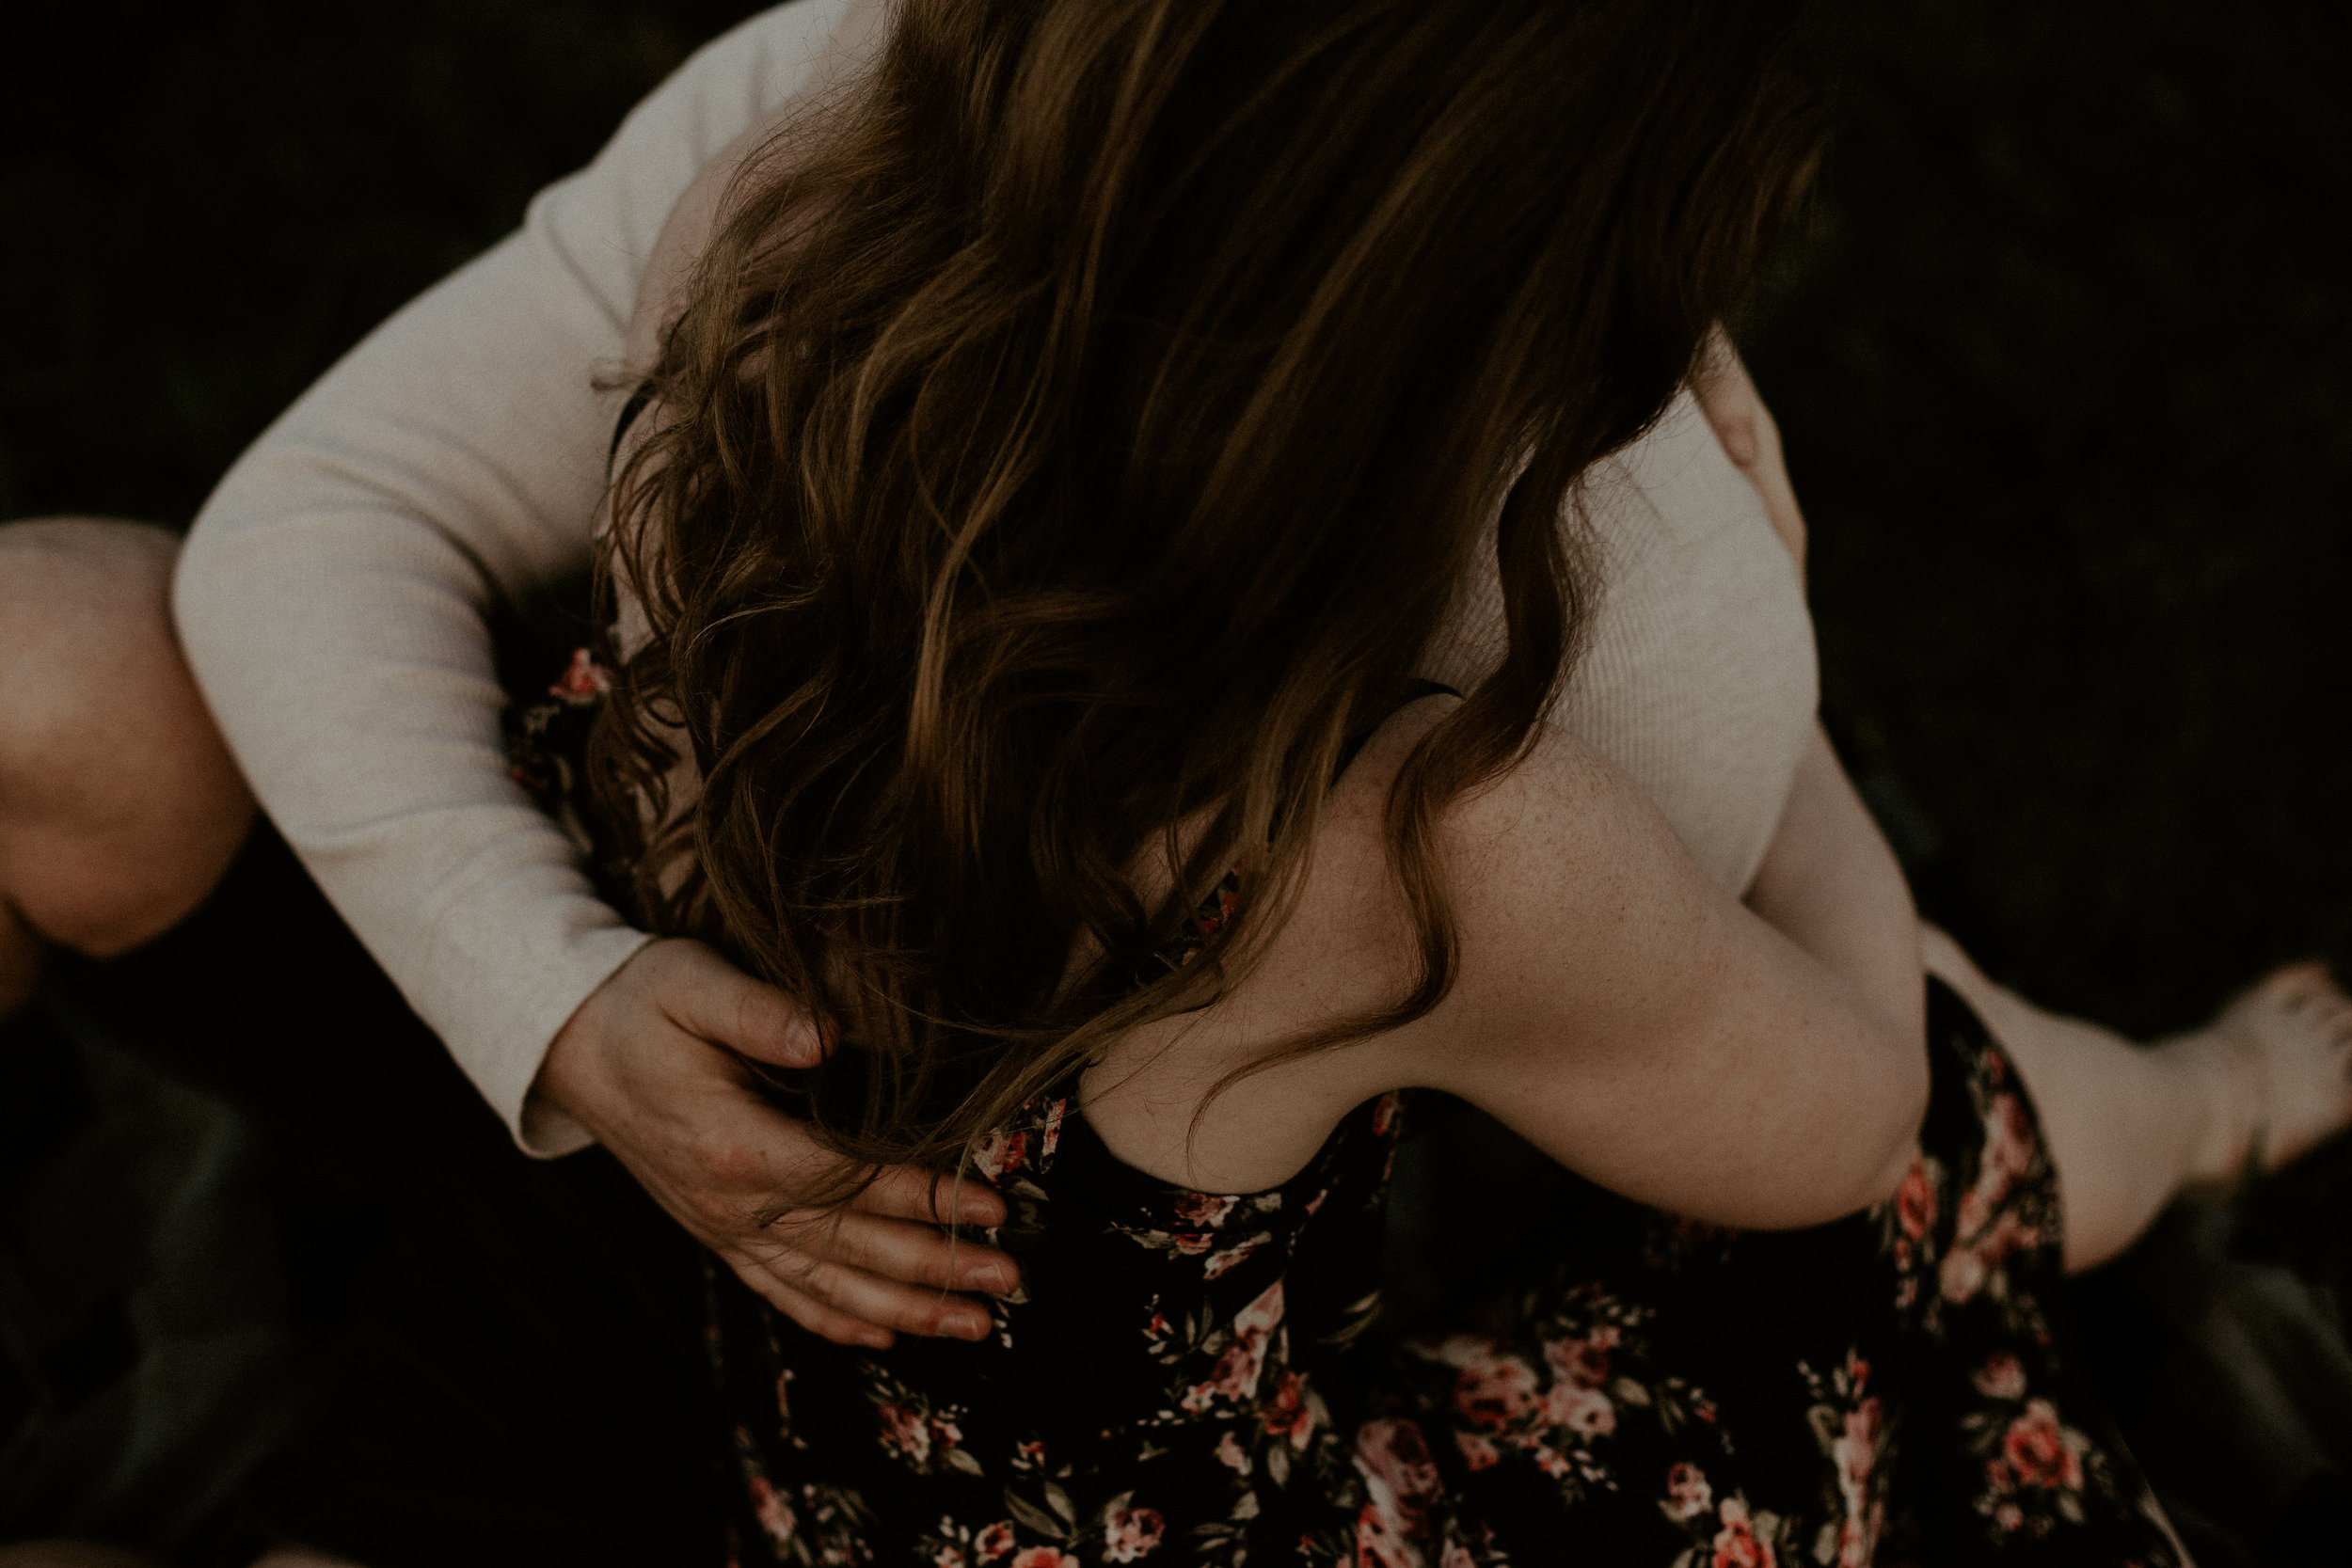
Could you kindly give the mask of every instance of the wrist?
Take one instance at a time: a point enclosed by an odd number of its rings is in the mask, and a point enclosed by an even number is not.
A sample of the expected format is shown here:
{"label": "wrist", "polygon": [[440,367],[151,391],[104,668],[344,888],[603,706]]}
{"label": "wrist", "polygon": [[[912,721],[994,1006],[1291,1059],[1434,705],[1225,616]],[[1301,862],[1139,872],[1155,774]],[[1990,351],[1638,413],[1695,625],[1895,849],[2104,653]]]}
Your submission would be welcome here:
{"label": "wrist", "polygon": [[597,1021],[618,972],[584,999],[549,1043],[522,1103],[518,1131],[523,1145],[534,1152],[562,1153],[603,1139],[602,1118],[596,1113],[603,1098],[596,1090],[605,1077]]}

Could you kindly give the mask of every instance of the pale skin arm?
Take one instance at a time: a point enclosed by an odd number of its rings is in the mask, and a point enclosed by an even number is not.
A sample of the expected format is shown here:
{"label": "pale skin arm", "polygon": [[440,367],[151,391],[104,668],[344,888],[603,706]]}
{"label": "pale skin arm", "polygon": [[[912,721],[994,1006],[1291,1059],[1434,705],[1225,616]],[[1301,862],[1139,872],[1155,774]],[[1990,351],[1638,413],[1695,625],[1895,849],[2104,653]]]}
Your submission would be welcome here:
{"label": "pale skin arm", "polygon": [[1772,841],[1744,901],[1759,917],[1846,976],[1906,1031],[1924,1031],[1924,989],[1915,909],[1899,863],[1848,779],[1824,733],[1817,723]]}
{"label": "pale skin arm", "polygon": [[[1463,912],[1465,1029],[1436,1085],[1482,1104],[1568,1166],[1613,1189],[1661,1208],[1722,1224],[1769,1228],[1819,1223],[1883,1198],[1910,1166],[1929,1085],[1915,956],[1886,941],[1885,915],[1907,921],[1910,907],[1890,862],[1848,916],[1774,925],[1724,895],[1699,872],[1663,820],[1613,768],[1564,737],[1549,737],[1518,776],[1466,809],[1448,833],[1463,867],[1453,879]],[[1808,764],[1824,781],[1792,804],[1825,820],[1799,820],[1794,840],[1845,830],[1834,762],[1822,747]]]}

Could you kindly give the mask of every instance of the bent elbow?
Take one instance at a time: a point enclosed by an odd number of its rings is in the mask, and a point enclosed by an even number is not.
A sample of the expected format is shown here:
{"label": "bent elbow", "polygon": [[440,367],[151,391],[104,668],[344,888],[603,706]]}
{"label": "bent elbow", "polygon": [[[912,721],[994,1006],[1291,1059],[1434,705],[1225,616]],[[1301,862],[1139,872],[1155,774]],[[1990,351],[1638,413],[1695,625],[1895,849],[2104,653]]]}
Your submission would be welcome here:
{"label": "bent elbow", "polygon": [[1802,1229],[1835,1223],[1890,1200],[1898,1194],[1917,1160],[1931,1090],[1931,1073],[1923,1048],[1870,1076],[1868,1102],[1857,1105],[1850,1100],[1837,1109],[1833,1131],[1808,1148],[1809,1179],[1792,1167],[1770,1194],[1760,1190],[1749,1196],[1756,1211],[1740,1222],[1746,1228],[1769,1230]]}
{"label": "bent elbow", "polygon": [[1931,1091],[1931,1075],[1923,1040],[1890,1066],[1883,1088],[1880,1114],[1862,1122],[1852,1142],[1856,1180],[1844,1196],[1838,1217],[1870,1208],[1895,1197],[1920,1155],[1920,1141]]}

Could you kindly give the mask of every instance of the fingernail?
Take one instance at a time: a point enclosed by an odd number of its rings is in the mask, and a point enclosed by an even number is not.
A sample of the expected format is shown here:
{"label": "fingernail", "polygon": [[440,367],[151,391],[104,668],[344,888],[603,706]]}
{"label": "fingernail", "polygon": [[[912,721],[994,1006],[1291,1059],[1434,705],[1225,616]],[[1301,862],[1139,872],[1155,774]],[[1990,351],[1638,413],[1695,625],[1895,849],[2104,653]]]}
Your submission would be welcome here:
{"label": "fingernail", "polygon": [[971,1268],[966,1275],[963,1288],[982,1291],[992,1293],[1002,1293],[1013,1288],[1014,1278],[1012,1271],[1001,1264],[990,1263]]}
{"label": "fingernail", "polygon": [[804,1021],[797,1021],[788,1026],[786,1035],[786,1044],[788,1052],[807,1064],[813,1065],[821,1059],[823,1053],[821,1037],[812,1024]]}
{"label": "fingernail", "polygon": [[976,1342],[986,1338],[992,1327],[990,1321],[984,1318],[969,1317],[960,1317],[955,1328],[960,1337]]}

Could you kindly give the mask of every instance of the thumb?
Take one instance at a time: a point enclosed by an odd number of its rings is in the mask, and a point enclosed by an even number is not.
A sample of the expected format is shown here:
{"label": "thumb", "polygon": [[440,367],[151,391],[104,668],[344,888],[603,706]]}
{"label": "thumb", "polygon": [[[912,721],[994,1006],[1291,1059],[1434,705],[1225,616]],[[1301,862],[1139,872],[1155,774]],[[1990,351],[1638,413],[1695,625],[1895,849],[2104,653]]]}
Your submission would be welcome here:
{"label": "thumb", "polygon": [[681,942],[673,974],[664,980],[661,1005],[675,1022],[688,1033],[752,1058],[786,1069],[817,1066],[825,1053],[820,1033],[807,1010],[785,992],[743,974],[715,951],[698,942]]}

